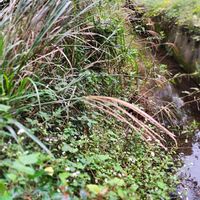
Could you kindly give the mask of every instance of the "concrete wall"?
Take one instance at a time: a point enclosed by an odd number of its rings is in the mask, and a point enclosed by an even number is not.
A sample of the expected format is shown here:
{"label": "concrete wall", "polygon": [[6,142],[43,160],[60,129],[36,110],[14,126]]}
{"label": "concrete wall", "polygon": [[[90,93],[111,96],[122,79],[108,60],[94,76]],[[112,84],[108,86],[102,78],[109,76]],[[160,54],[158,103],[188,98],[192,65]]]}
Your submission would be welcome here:
{"label": "concrete wall", "polygon": [[173,51],[175,56],[178,60],[178,61],[182,63],[185,71],[191,73],[196,71],[200,72],[200,41],[198,41],[193,37],[195,36],[186,29],[182,27],[174,27],[173,29],[168,31],[167,36],[168,34],[168,42],[170,42],[174,44],[175,46],[174,51]]}

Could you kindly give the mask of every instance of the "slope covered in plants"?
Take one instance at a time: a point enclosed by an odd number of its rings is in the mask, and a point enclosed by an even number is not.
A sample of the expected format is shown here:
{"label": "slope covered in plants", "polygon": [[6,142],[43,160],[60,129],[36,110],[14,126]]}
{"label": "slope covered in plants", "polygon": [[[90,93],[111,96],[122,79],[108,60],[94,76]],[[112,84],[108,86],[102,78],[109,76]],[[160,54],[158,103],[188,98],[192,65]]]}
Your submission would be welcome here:
{"label": "slope covered in plants", "polygon": [[142,0],[137,2],[142,3],[150,10],[151,15],[167,14],[165,15],[170,19],[172,19],[176,23],[180,25],[184,25],[192,27],[200,27],[200,2],[197,0],[154,0],[156,1],[148,0]]}
{"label": "slope covered in plants", "polygon": [[0,149],[0,199],[4,200],[15,199],[158,199],[170,199],[170,194],[174,192],[175,181],[173,160],[170,152],[166,154],[166,148],[165,135],[175,141],[174,135],[144,111],[142,107],[136,103],[131,103],[131,97],[138,92],[138,81],[144,81],[146,77],[140,77],[139,59],[144,61],[148,67],[152,64],[131,40],[127,41],[128,36],[133,33],[128,30],[128,10],[121,1],[92,1],[44,0],[36,1],[12,0],[7,4],[1,7],[0,16],[0,66]]}

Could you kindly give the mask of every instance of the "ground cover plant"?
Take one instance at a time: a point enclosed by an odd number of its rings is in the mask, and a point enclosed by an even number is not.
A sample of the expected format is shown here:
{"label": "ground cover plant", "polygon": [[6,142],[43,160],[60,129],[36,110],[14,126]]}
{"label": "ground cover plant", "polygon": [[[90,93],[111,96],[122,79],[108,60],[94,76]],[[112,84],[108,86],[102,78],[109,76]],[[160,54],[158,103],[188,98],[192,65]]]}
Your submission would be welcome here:
{"label": "ground cover plant", "polygon": [[[125,45],[125,20],[121,17],[123,2],[119,1],[92,1],[42,0],[38,1],[12,0],[0,11],[0,113],[0,161],[0,199],[95,199],[169,199],[170,193],[174,191],[175,179],[174,175],[173,160],[170,154],[166,155],[162,138],[159,133],[166,134],[174,140],[174,135],[167,130],[137,106],[118,99],[109,97],[117,97],[127,101],[129,93],[138,88],[133,83],[137,74],[137,66],[135,60],[137,56],[136,50]],[[143,116],[142,120],[137,119],[127,108]],[[131,73],[124,72],[127,66],[132,68]]]}

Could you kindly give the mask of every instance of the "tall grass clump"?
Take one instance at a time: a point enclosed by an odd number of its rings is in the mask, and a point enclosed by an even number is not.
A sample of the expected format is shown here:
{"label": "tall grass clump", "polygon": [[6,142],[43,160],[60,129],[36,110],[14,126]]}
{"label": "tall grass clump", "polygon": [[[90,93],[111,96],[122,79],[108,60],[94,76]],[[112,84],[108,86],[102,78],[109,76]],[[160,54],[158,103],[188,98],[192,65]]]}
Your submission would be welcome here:
{"label": "tall grass clump", "polygon": [[[114,64],[116,69],[123,63],[127,52],[124,41],[123,36],[122,22],[115,20],[106,21],[108,18],[102,9],[106,9],[106,2],[97,1],[91,2],[76,2],[63,0],[59,1],[24,1],[11,1],[9,5],[2,11],[1,34],[2,42],[1,81],[2,109],[5,115],[2,120],[2,128],[7,127],[6,129],[17,141],[17,132],[22,132],[26,134],[47,151],[47,148],[42,144],[40,140],[30,133],[17,119],[22,122],[21,118],[28,118],[39,113],[41,118],[48,111],[50,113],[55,111],[59,108],[59,112],[64,116],[68,116],[65,120],[69,120],[70,112],[69,108],[73,107],[74,103],[81,100],[82,96],[87,95],[86,89],[82,87],[83,81],[88,75],[88,69],[99,70],[103,68],[111,68]],[[99,14],[95,14],[94,10],[98,10]]]}
{"label": "tall grass clump", "polygon": [[[10,4],[1,11],[1,35],[0,39],[1,57],[1,95],[2,129],[6,128],[13,137],[17,140],[17,132],[24,132],[47,151],[46,147],[36,138],[22,126],[23,119],[29,116],[33,116],[40,112],[57,109],[59,104],[60,112],[65,112],[69,117],[69,108],[72,106],[73,102],[78,100],[83,93],[76,85],[88,75],[86,69],[93,67],[99,64],[103,65],[107,65],[112,62],[115,63],[121,60],[120,47],[116,50],[114,46],[118,40],[116,36],[118,31],[117,25],[112,25],[111,23],[105,24],[95,15],[94,10],[102,3],[99,1],[92,2],[88,1],[79,2],[62,0],[60,1],[10,1]],[[19,119],[20,123],[15,120]]]}

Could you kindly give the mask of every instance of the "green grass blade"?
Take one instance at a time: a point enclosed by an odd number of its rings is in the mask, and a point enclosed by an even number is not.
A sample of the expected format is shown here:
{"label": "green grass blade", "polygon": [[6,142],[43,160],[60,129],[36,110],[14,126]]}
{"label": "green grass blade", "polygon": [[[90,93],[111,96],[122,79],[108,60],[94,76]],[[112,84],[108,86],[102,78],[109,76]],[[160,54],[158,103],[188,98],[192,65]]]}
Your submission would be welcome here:
{"label": "green grass blade", "polygon": [[23,126],[22,124],[17,121],[13,119],[9,119],[8,122],[10,124],[12,124],[18,127],[20,131],[21,130],[23,132],[36,143],[48,154],[53,157],[53,155],[50,151],[37,137],[33,135],[31,131]]}
{"label": "green grass blade", "polygon": [[66,2],[67,1],[62,1],[62,2],[58,7],[55,12],[56,13],[52,13],[52,17],[49,18],[39,34],[36,38],[30,50],[31,52],[39,43],[40,45],[40,42],[44,36],[50,29],[57,20],[69,7],[71,3],[70,1]]}
{"label": "green grass blade", "polygon": [[41,105],[39,93],[37,86],[34,81],[30,78],[27,79],[32,83],[32,84],[35,90],[37,97],[39,105],[39,108],[41,112]]}

